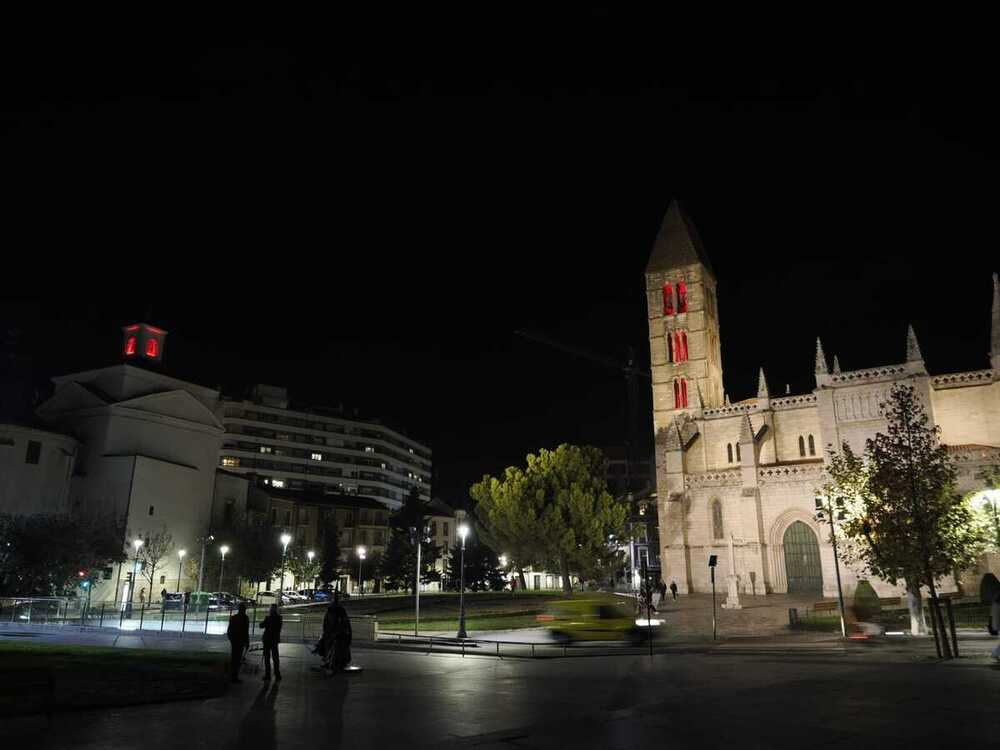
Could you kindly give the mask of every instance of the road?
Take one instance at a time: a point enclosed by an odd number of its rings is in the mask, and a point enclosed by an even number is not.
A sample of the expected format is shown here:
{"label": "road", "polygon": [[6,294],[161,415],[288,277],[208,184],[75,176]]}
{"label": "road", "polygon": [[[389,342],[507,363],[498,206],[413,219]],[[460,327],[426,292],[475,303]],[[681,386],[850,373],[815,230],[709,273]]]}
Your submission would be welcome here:
{"label": "road", "polygon": [[325,678],[310,669],[316,660],[301,645],[284,646],[284,682],[269,689],[248,677],[222,698],[117,709],[8,720],[0,730],[0,741],[29,740],[34,748],[182,748],[395,747],[708,747],[837,747],[994,746],[1000,734],[1000,671],[988,665],[985,643],[973,657],[942,664],[914,654],[862,649],[856,652],[743,654],[727,652],[534,660],[356,650],[354,661],[364,667],[364,673]]}

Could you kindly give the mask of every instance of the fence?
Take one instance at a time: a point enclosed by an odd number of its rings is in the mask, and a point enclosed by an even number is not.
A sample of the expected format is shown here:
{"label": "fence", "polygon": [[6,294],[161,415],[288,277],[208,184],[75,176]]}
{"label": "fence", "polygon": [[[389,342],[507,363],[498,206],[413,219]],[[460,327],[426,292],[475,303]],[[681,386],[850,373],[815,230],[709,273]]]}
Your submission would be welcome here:
{"label": "fence", "polygon": [[[840,631],[840,614],[837,608],[817,609],[789,610],[789,627],[795,630]],[[981,603],[976,599],[963,600],[951,599],[956,628],[985,630],[990,618],[990,607]],[[910,611],[904,607],[884,608],[869,619],[888,630],[910,630]],[[924,616],[929,628],[931,622],[930,603],[924,600]]]}
{"label": "fence", "polygon": [[[89,603],[84,599],[54,598],[0,598],[0,624],[40,625],[106,629],[130,632],[176,634],[225,635],[229,619],[237,610],[237,605],[188,605],[181,603],[138,603],[125,601]],[[326,606],[303,605],[298,607],[282,607],[282,640],[299,640],[307,643],[318,641],[322,634],[322,622]],[[377,619],[371,616],[352,616],[351,620],[356,640],[376,640],[378,631]],[[258,630],[257,625],[267,614],[270,605],[247,604],[247,614],[250,619],[252,635]]]}

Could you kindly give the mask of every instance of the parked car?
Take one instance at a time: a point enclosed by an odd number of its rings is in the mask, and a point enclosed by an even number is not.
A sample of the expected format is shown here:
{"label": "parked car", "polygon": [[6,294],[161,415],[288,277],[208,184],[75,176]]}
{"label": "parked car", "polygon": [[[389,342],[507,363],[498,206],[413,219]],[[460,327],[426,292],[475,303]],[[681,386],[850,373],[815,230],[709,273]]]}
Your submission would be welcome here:
{"label": "parked car", "polygon": [[284,595],[281,596],[280,603],[277,592],[265,591],[256,593],[256,601],[258,606],[269,606],[272,604],[277,604],[284,605],[292,603],[291,599]]}
{"label": "parked car", "polygon": [[210,606],[215,606],[219,608],[236,608],[241,603],[246,603],[245,599],[235,594],[228,592],[212,592],[209,601]]}
{"label": "parked car", "polygon": [[185,594],[181,593],[167,593],[162,602],[162,608],[165,610],[182,610],[185,603]]}
{"label": "parked car", "polygon": [[285,589],[284,594],[289,600],[292,603],[301,603],[306,602],[309,600],[307,596],[303,596],[298,592],[293,589],[289,588],[290,589]]}

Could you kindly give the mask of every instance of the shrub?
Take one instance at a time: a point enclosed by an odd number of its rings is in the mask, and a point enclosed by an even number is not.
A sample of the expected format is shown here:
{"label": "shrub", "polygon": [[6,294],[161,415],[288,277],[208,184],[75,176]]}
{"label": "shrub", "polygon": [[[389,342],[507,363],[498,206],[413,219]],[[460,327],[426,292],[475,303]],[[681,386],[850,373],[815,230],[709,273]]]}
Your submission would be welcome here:
{"label": "shrub", "polygon": [[854,594],[853,610],[858,621],[867,622],[877,620],[881,612],[881,603],[877,594],[869,582],[865,580],[859,582]]}

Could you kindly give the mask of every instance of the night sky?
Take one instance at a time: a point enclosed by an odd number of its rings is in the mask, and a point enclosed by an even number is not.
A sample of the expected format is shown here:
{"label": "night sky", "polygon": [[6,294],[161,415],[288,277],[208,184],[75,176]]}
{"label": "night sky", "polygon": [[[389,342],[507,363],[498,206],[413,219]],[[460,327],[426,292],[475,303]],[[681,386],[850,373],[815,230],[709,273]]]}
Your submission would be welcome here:
{"label": "night sky", "polygon": [[[434,449],[435,495],[461,505],[470,482],[557,442],[622,443],[624,385],[616,372],[514,336],[522,327],[620,361],[631,344],[648,366],[642,271],[668,201],[679,198],[696,223],[718,274],[725,387],[733,401],[756,394],[756,369],[764,365],[773,393],[811,391],[816,335],[846,370],[903,361],[906,323],[912,320],[932,373],[987,367],[992,271],[998,269],[994,234],[997,119],[988,65],[955,56],[946,63],[904,49],[884,60],[852,58],[816,65],[777,54],[725,61],[714,53],[691,58],[650,32],[643,20],[594,13],[564,19],[556,41],[539,32],[460,45],[363,43],[346,22],[303,37],[129,37],[129,44],[57,44],[5,49],[2,110],[7,233],[0,314],[5,329],[15,328],[39,378],[117,362],[121,325],[143,319],[168,329],[165,371],[232,392],[257,381],[287,386],[300,403],[344,405],[400,424]],[[651,432],[648,389],[642,387],[643,434]]]}

